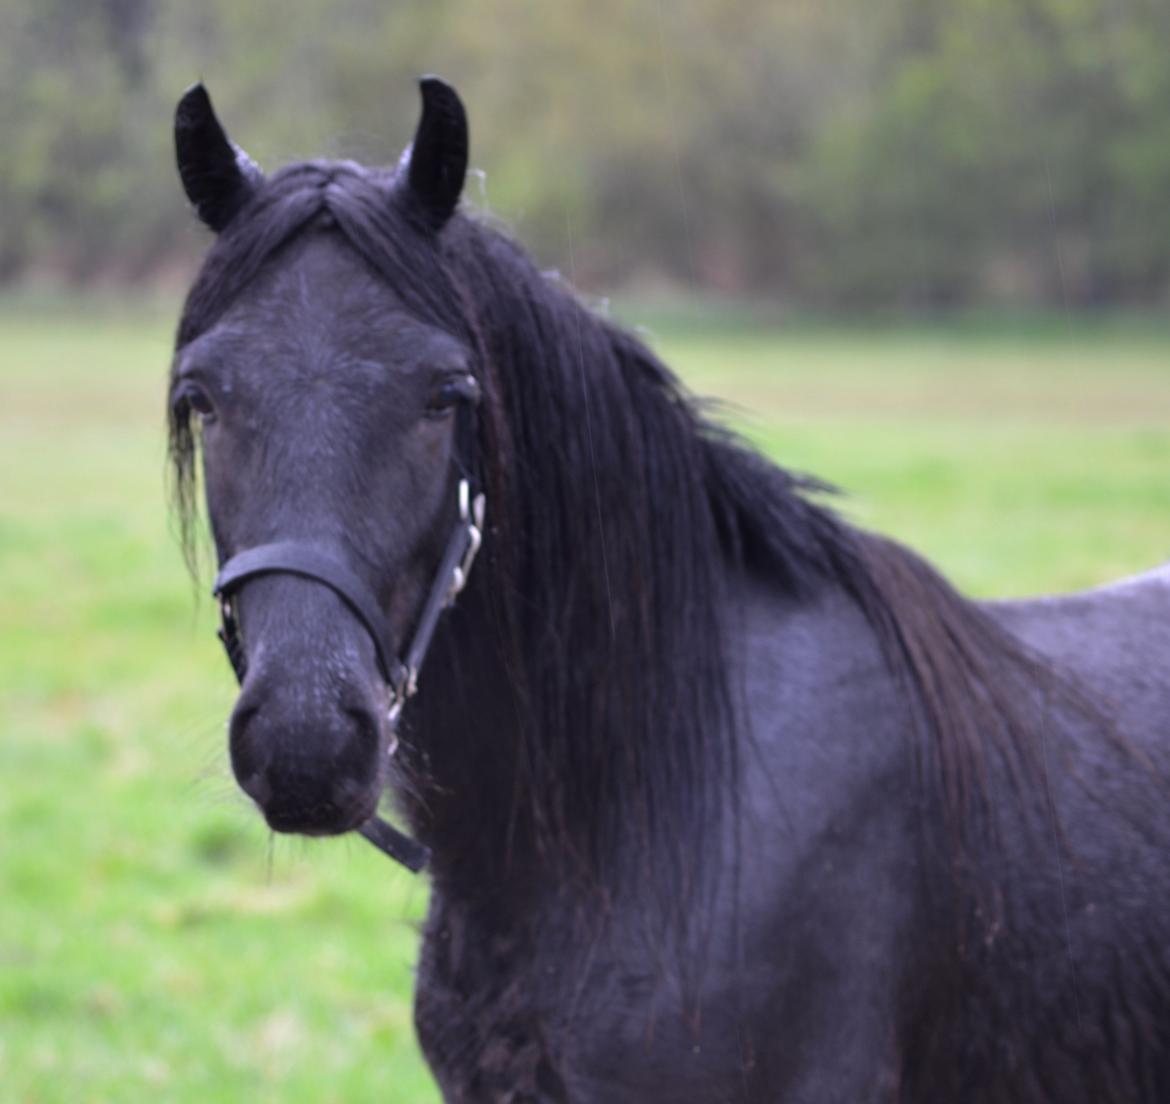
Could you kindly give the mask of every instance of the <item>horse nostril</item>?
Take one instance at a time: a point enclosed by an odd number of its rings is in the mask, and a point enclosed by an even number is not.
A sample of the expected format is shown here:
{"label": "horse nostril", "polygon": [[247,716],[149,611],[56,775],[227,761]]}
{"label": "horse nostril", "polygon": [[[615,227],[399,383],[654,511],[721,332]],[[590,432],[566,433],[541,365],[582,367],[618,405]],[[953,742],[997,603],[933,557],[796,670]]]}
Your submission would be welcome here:
{"label": "horse nostril", "polygon": [[238,785],[257,805],[264,809],[270,801],[272,796],[271,786],[263,773],[255,772],[246,775],[240,774],[237,769],[236,776]]}
{"label": "horse nostril", "polygon": [[335,761],[338,777],[367,782],[377,767],[377,754],[380,741],[380,728],[376,717],[369,710],[359,707],[346,707],[344,712],[351,725]]}
{"label": "horse nostril", "polygon": [[253,723],[259,711],[257,706],[242,699],[233,712],[229,724],[229,748],[232,770],[240,787],[258,804],[263,805],[271,795],[271,788],[265,778],[269,757],[269,749],[263,748],[263,742],[257,739]]}
{"label": "horse nostril", "polygon": [[353,826],[367,819],[375,813],[381,789],[380,756],[380,728],[376,716],[368,710],[360,707],[345,707],[343,713],[349,724],[333,760],[331,800],[341,817]]}
{"label": "horse nostril", "polygon": [[259,806],[270,826],[277,830],[324,834],[349,831],[375,814],[382,783],[381,757],[382,729],[377,711],[358,694],[343,688],[339,699],[322,709],[305,709],[303,702],[291,701],[257,671],[245,686],[229,724],[231,764],[239,787]]}

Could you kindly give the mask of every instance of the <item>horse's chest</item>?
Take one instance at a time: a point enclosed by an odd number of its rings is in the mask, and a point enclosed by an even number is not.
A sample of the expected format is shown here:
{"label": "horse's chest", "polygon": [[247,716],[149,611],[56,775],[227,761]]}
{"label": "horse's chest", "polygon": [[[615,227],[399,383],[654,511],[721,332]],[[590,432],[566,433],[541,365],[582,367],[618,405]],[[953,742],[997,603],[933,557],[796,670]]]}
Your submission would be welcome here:
{"label": "horse's chest", "polygon": [[443,912],[432,916],[420,961],[415,1006],[415,1020],[420,1043],[447,1100],[492,1104],[556,1104],[568,1100],[559,1071],[560,1060],[553,1038],[557,1029],[549,1014],[549,993],[557,981],[535,963],[531,943],[519,936],[493,935],[472,927],[462,916]]}
{"label": "horse's chest", "polygon": [[733,1024],[733,1011],[711,997],[701,1037],[696,1020],[687,1016],[649,953],[631,957],[614,934],[565,936],[575,927],[568,917],[544,925],[545,940],[525,931],[507,934],[471,923],[464,913],[433,903],[419,965],[415,1009],[416,1028],[422,1048],[447,1101],[480,1104],[565,1104],[583,1102],[613,1104],[668,1099],[684,1104],[740,1099],[727,1085],[743,1085],[746,1067],[738,1032],[729,1037],[717,1026]]}

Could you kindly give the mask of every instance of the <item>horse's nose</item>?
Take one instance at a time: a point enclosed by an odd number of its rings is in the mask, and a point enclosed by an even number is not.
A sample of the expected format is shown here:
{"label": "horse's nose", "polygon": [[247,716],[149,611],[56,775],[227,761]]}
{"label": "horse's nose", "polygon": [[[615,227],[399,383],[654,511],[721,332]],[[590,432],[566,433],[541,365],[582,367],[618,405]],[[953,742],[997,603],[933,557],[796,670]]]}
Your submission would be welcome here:
{"label": "horse's nose", "polygon": [[280,692],[280,684],[258,671],[250,672],[229,724],[229,744],[233,771],[241,788],[254,800],[273,830],[320,835],[350,831],[374,814],[381,788],[380,725],[377,713],[354,693],[304,696]]}

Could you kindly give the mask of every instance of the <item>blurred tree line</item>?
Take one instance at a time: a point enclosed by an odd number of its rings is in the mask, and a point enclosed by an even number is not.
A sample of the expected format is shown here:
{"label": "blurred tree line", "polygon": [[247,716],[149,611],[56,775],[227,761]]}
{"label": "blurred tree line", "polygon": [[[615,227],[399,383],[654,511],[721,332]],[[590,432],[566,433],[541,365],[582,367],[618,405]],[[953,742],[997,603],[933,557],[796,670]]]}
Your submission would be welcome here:
{"label": "blurred tree line", "polygon": [[204,240],[185,214],[172,166],[170,116],[176,96],[195,79],[204,78],[230,131],[263,165],[322,154],[391,163],[410,136],[417,109],[412,77],[435,70],[457,84],[472,116],[473,164],[486,171],[469,181],[467,197],[510,225],[541,261],[588,285],[663,281],[818,305],[932,307],[981,302],[1087,305],[1170,301],[1170,5],[1164,0],[563,0],[429,0],[422,2],[279,0],[0,0],[0,281],[46,276],[77,282],[150,280],[189,262]]}

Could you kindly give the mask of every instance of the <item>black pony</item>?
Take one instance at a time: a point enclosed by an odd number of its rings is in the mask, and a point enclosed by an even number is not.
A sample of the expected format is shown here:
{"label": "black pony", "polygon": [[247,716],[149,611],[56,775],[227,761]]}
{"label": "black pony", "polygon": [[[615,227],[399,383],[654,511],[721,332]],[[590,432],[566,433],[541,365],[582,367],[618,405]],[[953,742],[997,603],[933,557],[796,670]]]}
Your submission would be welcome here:
{"label": "black pony", "polygon": [[[274,829],[322,835],[369,828],[384,787],[431,860],[432,891],[418,974],[415,1024],[446,1100],[497,1102],[1105,1102],[1170,1100],[1170,796],[1165,785],[1170,724],[1170,571],[1069,598],[982,605],[964,600],[912,552],[849,526],[813,499],[820,486],[778,470],[710,421],[639,340],[588,311],[501,234],[457,209],[468,153],[465,112],[451,88],[427,78],[417,136],[395,171],[312,161],[266,176],[226,138],[201,87],[183,97],[175,124],[181,176],[198,214],[218,235],[183,311],[171,381],[171,435],[183,519],[191,519],[199,442],[228,636],[243,688],[229,724],[233,770]],[[456,608],[436,614],[465,583]]]}

